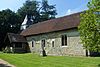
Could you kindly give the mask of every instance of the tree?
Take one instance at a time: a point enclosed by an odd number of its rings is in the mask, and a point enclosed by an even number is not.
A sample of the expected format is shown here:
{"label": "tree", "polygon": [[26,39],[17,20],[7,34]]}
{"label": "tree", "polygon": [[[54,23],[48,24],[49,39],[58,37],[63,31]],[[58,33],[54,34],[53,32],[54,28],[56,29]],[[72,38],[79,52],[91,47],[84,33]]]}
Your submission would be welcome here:
{"label": "tree", "polygon": [[48,4],[48,0],[42,0],[42,4],[41,15],[41,20],[43,21],[55,18],[55,15],[57,15],[55,7],[55,5],[50,5]]}
{"label": "tree", "polygon": [[9,9],[4,10],[0,11],[0,47],[3,45],[4,39],[7,33],[18,33],[19,29],[20,31],[20,26],[21,24],[19,16],[14,12]]}
{"label": "tree", "polygon": [[[19,8],[17,12],[20,16],[21,20],[22,23],[24,19],[26,15],[27,15],[30,20],[31,16],[33,20],[34,18],[34,22],[38,22],[35,20],[39,14],[38,12],[39,4],[37,1],[33,0],[32,1],[28,0],[27,0],[20,9]],[[32,17],[33,16],[35,17]]]}
{"label": "tree", "polygon": [[[11,32],[17,33],[18,32],[20,28],[20,24],[21,24],[19,16],[14,12],[9,9],[5,9],[7,10],[2,10],[0,13],[0,30],[4,29],[6,30],[2,30],[8,32],[6,31]],[[13,31],[13,28],[16,28],[16,30],[14,29]]]}
{"label": "tree", "polygon": [[26,14],[29,18],[31,18],[33,22],[32,23],[32,24],[36,23],[50,19],[55,18],[56,13],[57,15],[54,5],[49,5],[47,0],[42,0],[42,2],[41,2],[34,0],[27,0],[20,9],[18,9],[17,13],[19,14],[22,19],[21,18],[21,22],[23,22],[23,20],[25,17]]}
{"label": "tree", "polygon": [[85,48],[86,49],[90,51],[96,52],[100,52],[100,0],[89,0],[91,1],[87,3],[89,4],[87,5],[89,9],[89,10],[86,11],[81,14],[81,20],[80,24],[78,28],[79,28],[80,35],[83,45]]}

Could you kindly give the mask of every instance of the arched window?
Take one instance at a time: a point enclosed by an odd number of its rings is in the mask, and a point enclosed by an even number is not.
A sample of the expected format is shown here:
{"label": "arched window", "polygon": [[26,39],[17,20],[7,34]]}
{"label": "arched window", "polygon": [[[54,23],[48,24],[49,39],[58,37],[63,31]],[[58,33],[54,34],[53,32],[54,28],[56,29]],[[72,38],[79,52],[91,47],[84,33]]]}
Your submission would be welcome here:
{"label": "arched window", "polygon": [[42,40],[41,41],[42,47],[45,47],[45,39],[44,39]]}
{"label": "arched window", "polygon": [[34,47],[35,42],[36,41],[32,40],[32,47]]}
{"label": "arched window", "polygon": [[55,45],[55,39],[52,39],[51,42],[53,48]]}
{"label": "arched window", "polygon": [[52,43],[52,47],[54,47],[55,42],[53,40]]}
{"label": "arched window", "polygon": [[61,39],[62,43],[62,46],[67,46],[67,35],[62,35]]}

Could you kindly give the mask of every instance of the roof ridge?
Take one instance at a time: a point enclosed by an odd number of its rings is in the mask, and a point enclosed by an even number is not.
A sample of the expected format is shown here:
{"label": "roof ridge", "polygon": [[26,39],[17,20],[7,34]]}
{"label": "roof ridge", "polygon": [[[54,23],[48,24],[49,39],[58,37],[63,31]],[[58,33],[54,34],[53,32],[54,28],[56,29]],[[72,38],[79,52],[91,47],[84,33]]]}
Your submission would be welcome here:
{"label": "roof ridge", "polygon": [[28,27],[29,28],[34,25],[42,24],[48,22],[46,21],[50,21],[63,18],[66,17],[68,17],[76,14],[83,13],[81,12],[77,12],[79,13],[75,13],[68,15],[61,17],[56,18],[44,21],[36,23],[37,24],[33,24]]}
{"label": "roof ridge", "polygon": [[[80,12],[72,14],[65,16],[61,17],[49,20],[37,23],[30,26],[26,29],[21,32],[20,34],[25,36],[28,35],[38,34],[43,33],[55,31],[60,30],[67,29],[71,28],[76,27],[78,26],[80,21],[79,22],[80,18],[80,13],[81,13],[83,12]],[[62,24],[62,22],[63,22],[63,23]],[[74,22],[75,22],[75,23],[74,24]]]}

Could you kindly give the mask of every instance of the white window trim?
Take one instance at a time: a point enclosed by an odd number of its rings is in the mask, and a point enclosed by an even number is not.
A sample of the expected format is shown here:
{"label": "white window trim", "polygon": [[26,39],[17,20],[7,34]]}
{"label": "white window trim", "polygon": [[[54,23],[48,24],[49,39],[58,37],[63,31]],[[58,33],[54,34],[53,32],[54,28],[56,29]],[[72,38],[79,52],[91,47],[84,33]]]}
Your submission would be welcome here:
{"label": "white window trim", "polygon": [[[54,41],[54,48],[55,46],[55,39],[52,39],[51,41],[51,46],[53,41]],[[52,45],[52,47],[53,47],[53,46]]]}
{"label": "white window trim", "polygon": [[60,46],[63,47],[68,47],[68,45],[66,46]]}
{"label": "white window trim", "polygon": [[52,41],[55,41],[55,39],[52,39]]}

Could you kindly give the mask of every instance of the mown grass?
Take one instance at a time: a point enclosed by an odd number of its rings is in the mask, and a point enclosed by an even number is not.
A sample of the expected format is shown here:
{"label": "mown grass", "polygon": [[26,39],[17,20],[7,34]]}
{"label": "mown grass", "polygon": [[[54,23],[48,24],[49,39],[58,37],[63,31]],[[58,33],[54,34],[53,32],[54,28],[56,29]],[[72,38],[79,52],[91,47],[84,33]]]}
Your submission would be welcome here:
{"label": "mown grass", "polygon": [[0,58],[5,60],[12,64],[13,64],[17,67],[100,67],[100,57],[76,57],[62,56],[53,56],[41,57],[41,56],[29,53],[25,54],[9,54],[1,53],[0,56]]}

